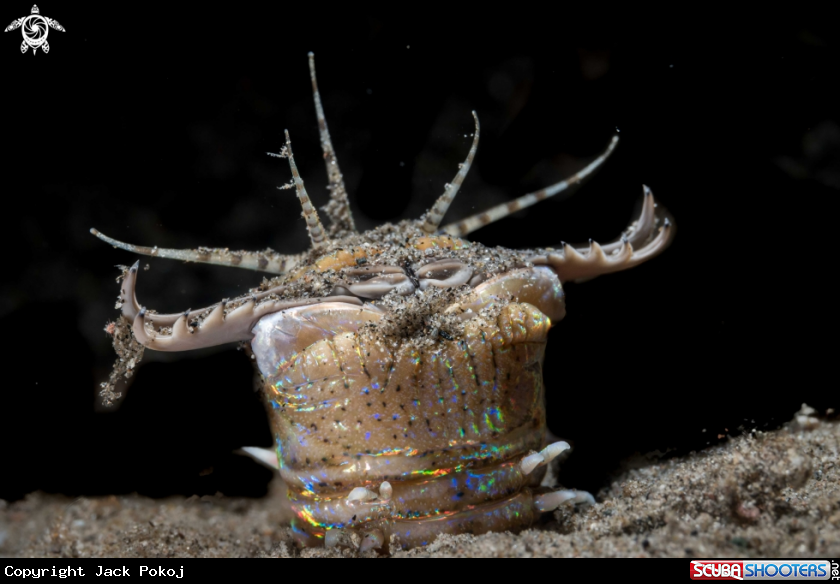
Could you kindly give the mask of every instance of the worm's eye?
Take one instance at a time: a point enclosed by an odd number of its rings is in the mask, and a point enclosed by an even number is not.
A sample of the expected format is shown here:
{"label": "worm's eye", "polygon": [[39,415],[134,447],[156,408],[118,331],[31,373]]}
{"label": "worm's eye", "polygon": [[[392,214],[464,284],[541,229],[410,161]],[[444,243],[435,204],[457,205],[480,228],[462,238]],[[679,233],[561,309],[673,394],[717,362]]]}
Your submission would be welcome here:
{"label": "worm's eye", "polygon": [[469,266],[460,261],[449,259],[429,263],[417,270],[416,275],[419,280],[421,289],[425,289],[431,286],[435,287],[444,288],[460,286],[470,281],[473,271]]}
{"label": "worm's eye", "polygon": [[362,282],[346,286],[350,292],[355,295],[364,298],[381,298],[393,290],[402,295],[407,295],[413,293],[415,288],[408,276],[403,273],[393,273],[382,275],[368,279]]}
{"label": "worm's eye", "polygon": [[415,292],[415,286],[402,268],[394,266],[366,266],[364,267],[350,269],[346,271],[347,281],[339,285],[336,289],[343,289],[356,296],[369,299],[378,299],[395,290],[399,295],[407,295]]}

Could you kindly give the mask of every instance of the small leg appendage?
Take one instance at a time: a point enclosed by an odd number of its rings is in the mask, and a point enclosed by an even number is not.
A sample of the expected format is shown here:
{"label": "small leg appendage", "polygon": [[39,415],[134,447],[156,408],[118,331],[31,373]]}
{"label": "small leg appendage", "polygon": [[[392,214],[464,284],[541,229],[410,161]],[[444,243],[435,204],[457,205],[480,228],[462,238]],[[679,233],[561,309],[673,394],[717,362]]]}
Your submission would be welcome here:
{"label": "small leg appendage", "polygon": [[359,547],[359,552],[364,553],[371,550],[381,549],[385,542],[384,533],[378,529],[373,529],[363,534],[361,544]]}
{"label": "small leg appendage", "polygon": [[534,503],[539,512],[548,512],[556,509],[565,502],[570,501],[574,504],[586,504],[590,505],[595,504],[595,499],[591,494],[585,491],[571,490],[560,490],[540,495],[534,498]]}
{"label": "small leg appendage", "polygon": [[526,456],[521,460],[520,465],[522,471],[524,475],[528,475],[535,469],[541,465],[549,463],[563,452],[570,449],[570,445],[564,441],[559,441],[547,446],[538,453],[533,453]]}
{"label": "small leg appendage", "polygon": [[326,531],[324,539],[324,544],[326,548],[343,547],[354,549],[358,549],[360,545],[360,536],[353,528],[345,528],[343,529],[333,529]]}

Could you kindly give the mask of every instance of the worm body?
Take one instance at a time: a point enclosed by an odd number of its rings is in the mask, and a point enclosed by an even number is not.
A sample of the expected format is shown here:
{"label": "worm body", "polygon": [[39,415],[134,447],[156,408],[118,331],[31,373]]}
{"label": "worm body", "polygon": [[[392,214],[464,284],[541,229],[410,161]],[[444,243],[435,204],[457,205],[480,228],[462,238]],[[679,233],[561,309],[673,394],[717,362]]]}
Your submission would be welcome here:
{"label": "worm body", "polygon": [[664,251],[674,235],[673,223],[645,186],[641,214],[614,242],[524,250],[486,247],[465,237],[475,229],[552,196],[587,177],[606,160],[618,142],[614,137],[603,154],[571,178],[455,223],[441,226],[446,211],[466,178],[480,139],[478,117],[469,154],[438,200],[421,218],[357,233],[347,202],[347,194],[329,135],[315,78],[314,57],[310,55],[311,80],[331,192],[325,228],[296,168],[288,132],[283,150],[273,156],[288,159],[293,180],[283,187],[296,191],[311,240],[311,249],[295,255],[216,249],[175,250],[126,244],[92,230],[101,240],[138,254],[251,269],[273,275],[247,294],[203,309],[165,315],[146,308],[136,299],[138,264],[124,270],[119,302],[122,317],[110,327],[120,359],[103,391],[107,402],[119,377],[129,374],[146,350],[181,351],[239,341],[246,346],[259,374],[274,438],[277,467],[286,486],[299,545],[347,545],[361,549],[400,549],[428,543],[438,534],[518,530],[567,501],[592,502],[587,493],[541,487],[547,465],[570,446],[551,439],[546,427],[542,365],[549,330],[565,316],[565,284],[633,267]]}

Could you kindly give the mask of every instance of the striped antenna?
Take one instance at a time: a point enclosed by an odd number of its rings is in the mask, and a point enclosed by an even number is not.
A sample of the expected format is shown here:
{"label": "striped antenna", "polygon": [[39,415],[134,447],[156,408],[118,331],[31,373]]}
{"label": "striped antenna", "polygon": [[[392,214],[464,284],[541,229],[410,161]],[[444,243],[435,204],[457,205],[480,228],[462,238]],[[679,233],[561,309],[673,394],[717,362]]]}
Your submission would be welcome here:
{"label": "striped antenna", "polygon": [[440,196],[431,209],[424,214],[421,218],[423,230],[431,235],[436,232],[445,214],[455,197],[470,168],[476,153],[479,140],[480,126],[476,111],[471,111],[475,121],[475,129],[473,142],[465,162],[461,164],[458,172],[452,182],[446,185],[444,193]]}
{"label": "striped antenna", "polygon": [[275,274],[284,274],[296,266],[300,261],[300,256],[294,255],[283,255],[269,249],[262,252],[240,251],[231,251],[226,248],[214,248],[200,247],[196,249],[176,249],[142,246],[125,243],[109,237],[93,228],[89,231],[101,240],[115,247],[137,254],[155,257],[241,268]]}
{"label": "striped antenna", "polygon": [[329,133],[317,84],[314,53],[308,52],[310,74],[313,94],[320,135],[321,144],[329,181],[330,201],[323,209],[331,223],[330,231],[332,236],[343,231],[356,232],[355,226],[350,209],[348,196]]}
{"label": "striped antenna", "polygon": [[[273,156],[287,158],[293,175],[293,184],[298,198],[302,206],[302,215],[306,222],[313,248],[318,249],[324,247],[327,241],[327,237],[316,210],[311,203],[300,175],[294,161],[288,129],[285,133],[286,142],[283,150],[280,154],[268,153]],[[277,188],[282,189],[288,188],[292,185],[286,185]]]}
{"label": "striped antenna", "polygon": [[590,175],[604,163],[614,150],[619,140],[617,134],[612,139],[605,151],[601,155],[575,175],[548,187],[539,190],[522,196],[511,202],[493,207],[483,212],[443,227],[441,231],[453,236],[464,236],[482,227],[506,217],[514,213],[555,195],[581,182]]}

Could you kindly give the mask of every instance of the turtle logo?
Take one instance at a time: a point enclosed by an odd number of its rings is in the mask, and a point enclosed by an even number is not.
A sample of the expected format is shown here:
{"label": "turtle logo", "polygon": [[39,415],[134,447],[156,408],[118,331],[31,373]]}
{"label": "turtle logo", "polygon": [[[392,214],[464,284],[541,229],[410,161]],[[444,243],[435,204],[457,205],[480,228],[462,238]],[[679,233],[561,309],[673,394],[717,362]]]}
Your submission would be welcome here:
{"label": "turtle logo", "polygon": [[20,28],[22,29],[23,41],[20,47],[22,53],[26,52],[28,48],[32,48],[34,55],[39,47],[44,53],[48,53],[50,49],[47,39],[48,33],[50,27],[59,31],[64,32],[65,30],[57,21],[40,15],[37,5],[33,5],[30,15],[13,21],[3,32],[8,32]]}

